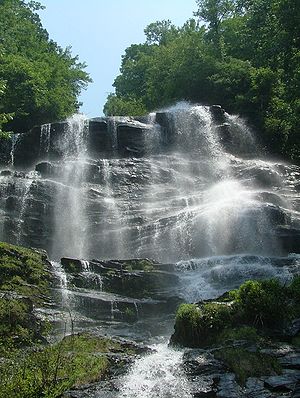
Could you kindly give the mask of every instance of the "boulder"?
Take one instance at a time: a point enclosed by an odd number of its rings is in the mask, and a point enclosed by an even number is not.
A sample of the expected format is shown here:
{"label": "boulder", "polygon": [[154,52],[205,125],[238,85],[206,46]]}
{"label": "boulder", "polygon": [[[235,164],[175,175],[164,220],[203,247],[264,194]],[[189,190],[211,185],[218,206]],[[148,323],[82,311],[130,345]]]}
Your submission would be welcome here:
{"label": "boulder", "polygon": [[88,147],[88,151],[93,157],[98,158],[102,154],[106,154],[112,151],[112,138],[109,133],[106,119],[97,118],[89,120],[89,132]]}
{"label": "boulder", "polygon": [[118,153],[121,155],[126,156],[139,157],[143,155],[145,151],[145,133],[144,129],[137,125],[133,124],[121,124],[117,126]]}
{"label": "boulder", "polygon": [[157,112],[155,121],[161,126],[162,143],[166,146],[168,146],[174,144],[176,140],[175,131],[173,123],[170,117],[170,114],[166,112]]}
{"label": "boulder", "polygon": [[225,123],[226,120],[225,115],[225,110],[220,106],[222,105],[213,105],[211,106],[210,107],[210,111],[212,115],[214,122],[218,124],[222,124]]}
{"label": "boulder", "polygon": [[28,132],[20,134],[14,148],[14,154],[13,152],[14,162],[15,167],[23,167],[28,168],[34,165],[35,161],[39,158],[40,150],[40,142],[41,128],[40,126],[36,126]]}

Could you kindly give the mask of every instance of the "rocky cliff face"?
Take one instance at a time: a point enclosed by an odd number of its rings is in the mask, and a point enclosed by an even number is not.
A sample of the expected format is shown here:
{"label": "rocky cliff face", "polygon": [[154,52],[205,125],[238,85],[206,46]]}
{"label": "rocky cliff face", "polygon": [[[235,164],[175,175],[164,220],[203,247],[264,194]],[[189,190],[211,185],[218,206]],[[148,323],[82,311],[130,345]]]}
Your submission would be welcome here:
{"label": "rocky cliff face", "polygon": [[207,107],[181,105],[139,120],[126,117],[86,119],[78,115],[66,121],[36,127],[26,133],[15,136],[9,141],[1,141],[0,202],[0,239],[11,242],[47,249],[51,257],[69,256],[99,258],[153,257],[165,262],[205,256],[253,252],[257,254],[280,254],[299,251],[300,244],[299,219],[299,167],[287,164],[256,159],[259,149],[249,129],[237,118],[227,115],[219,106]]}

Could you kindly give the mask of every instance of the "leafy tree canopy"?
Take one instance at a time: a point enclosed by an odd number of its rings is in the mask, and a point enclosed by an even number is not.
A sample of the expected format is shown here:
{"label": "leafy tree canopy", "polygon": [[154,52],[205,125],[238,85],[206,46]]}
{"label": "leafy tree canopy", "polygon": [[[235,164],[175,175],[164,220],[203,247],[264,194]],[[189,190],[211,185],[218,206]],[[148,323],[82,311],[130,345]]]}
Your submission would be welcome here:
{"label": "leafy tree canopy", "polygon": [[43,27],[36,11],[43,9],[39,2],[32,1],[26,2],[22,0],[0,0],[0,81],[5,81],[6,87],[0,99],[0,111],[6,114],[14,114],[13,120],[7,124],[7,128],[18,132],[25,131],[35,125],[63,118],[75,112],[79,108],[78,97],[82,89],[91,81],[88,75],[84,70],[85,64],[79,62],[77,56],[73,57],[69,48],[63,49],[50,39],[48,33]]}
{"label": "leafy tree canopy", "polygon": [[115,96],[110,96],[104,109],[106,113],[112,100],[115,105],[114,114],[118,114],[117,98],[121,99],[120,108],[124,109],[122,100],[140,101],[148,112],[181,99],[210,104],[219,102],[229,111],[239,113],[249,118],[272,151],[299,162],[300,158],[300,29],[300,1],[291,0],[196,0],[196,19],[190,19],[180,28],[173,26],[169,20],[152,23],[145,28],[146,39],[144,43],[132,45],[126,49],[123,57],[119,76],[114,80]]}

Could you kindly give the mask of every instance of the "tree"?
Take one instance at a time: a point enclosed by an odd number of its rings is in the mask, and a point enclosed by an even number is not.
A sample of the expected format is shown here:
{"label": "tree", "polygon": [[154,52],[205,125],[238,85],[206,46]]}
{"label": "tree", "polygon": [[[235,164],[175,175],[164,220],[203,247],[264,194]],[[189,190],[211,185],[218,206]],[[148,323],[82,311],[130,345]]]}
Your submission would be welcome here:
{"label": "tree", "polygon": [[49,38],[47,31],[43,28],[39,17],[36,11],[42,7],[38,2],[27,2],[20,0],[1,0],[0,5],[0,78],[6,82],[6,89],[1,99],[0,105],[4,113],[14,113],[14,119],[7,124],[7,128],[17,132],[25,131],[36,124],[40,124],[63,118],[77,111],[79,107],[78,96],[90,80],[88,74],[84,71],[85,65],[79,62],[77,57],[73,57],[69,48],[64,50]]}
{"label": "tree", "polygon": [[[13,116],[13,114],[2,113],[2,109],[0,107],[0,139],[2,138],[6,138],[8,134],[3,131],[3,125],[4,125],[11,120],[12,120]],[[5,82],[2,80],[0,80],[0,101],[1,99],[1,98],[4,94],[6,86],[5,87]]]}
{"label": "tree", "polygon": [[166,45],[178,32],[177,28],[172,24],[170,20],[163,20],[161,21],[157,21],[148,25],[145,29],[144,31],[146,38],[146,43],[148,44]]}
{"label": "tree", "polygon": [[109,94],[107,101],[104,107],[103,111],[106,116],[127,116],[125,115],[134,116],[145,115],[147,112],[144,105],[140,99],[130,98],[125,98],[119,97],[114,94]]}
{"label": "tree", "polygon": [[234,0],[196,0],[198,7],[198,11],[194,14],[208,24],[209,36],[212,41],[216,46],[218,51],[220,51],[220,41],[221,37],[220,28],[222,21],[226,19],[234,13],[235,7]]}

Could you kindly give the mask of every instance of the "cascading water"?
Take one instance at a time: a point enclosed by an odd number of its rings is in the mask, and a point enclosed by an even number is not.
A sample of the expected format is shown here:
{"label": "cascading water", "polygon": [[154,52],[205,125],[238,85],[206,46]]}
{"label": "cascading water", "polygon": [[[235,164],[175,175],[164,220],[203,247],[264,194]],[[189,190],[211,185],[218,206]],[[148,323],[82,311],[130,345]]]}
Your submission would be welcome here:
{"label": "cascading water", "polygon": [[40,142],[39,155],[44,155],[44,156],[48,154],[50,149],[51,129],[51,124],[49,123],[41,126],[40,138]]}
{"label": "cascading water", "polygon": [[82,115],[76,115],[67,120],[67,124],[63,136],[58,140],[58,145],[63,154],[63,162],[60,177],[56,187],[56,196],[54,214],[54,241],[52,253],[55,258],[59,258],[62,253],[67,256],[75,256],[83,259],[85,253],[85,238],[86,228],[84,188],[86,168],[86,157],[87,153],[86,144],[86,139],[88,131],[86,118]]}
{"label": "cascading water", "polygon": [[171,397],[192,398],[188,381],[185,376],[183,370],[179,369],[183,353],[172,349],[163,344],[159,344],[152,347],[155,353],[145,357],[136,362],[129,373],[124,379],[118,397],[127,398],[135,398],[139,397],[148,398],[164,398]]}
{"label": "cascading water", "polygon": [[[39,134],[39,147],[36,155],[41,163],[36,165],[41,177],[22,178],[22,174],[11,171],[0,176],[0,229],[1,239],[22,243],[21,236],[26,236],[26,244],[47,249],[54,260],[63,257],[80,258],[75,272],[70,272],[68,289],[66,275],[59,264],[53,266],[60,283],[62,307],[68,319],[70,310],[79,331],[82,324],[99,331],[151,342],[161,334],[170,334],[173,323],[174,309],[180,300],[191,302],[215,297],[239,285],[247,279],[275,277],[287,282],[300,266],[299,255],[286,255],[296,248],[288,233],[300,230],[299,167],[258,158],[259,148],[250,129],[239,118],[222,113],[216,114],[216,108],[181,104],[137,121],[130,118],[111,118],[87,121],[83,116],[77,115],[67,120],[60,135],[56,131],[57,125],[43,125]],[[189,384],[180,369],[182,352],[169,349],[165,343],[153,346],[155,352],[137,361],[126,376],[120,380],[120,397],[192,397]],[[104,264],[91,258],[104,259],[152,258],[164,264],[158,275],[159,285],[154,271],[142,273],[140,269],[130,272],[133,264],[108,261]],[[99,123],[94,142],[98,149],[90,146],[90,123]],[[147,278],[147,284],[143,285],[143,278]],[[84,263],[83,258],[92,260]]]}

